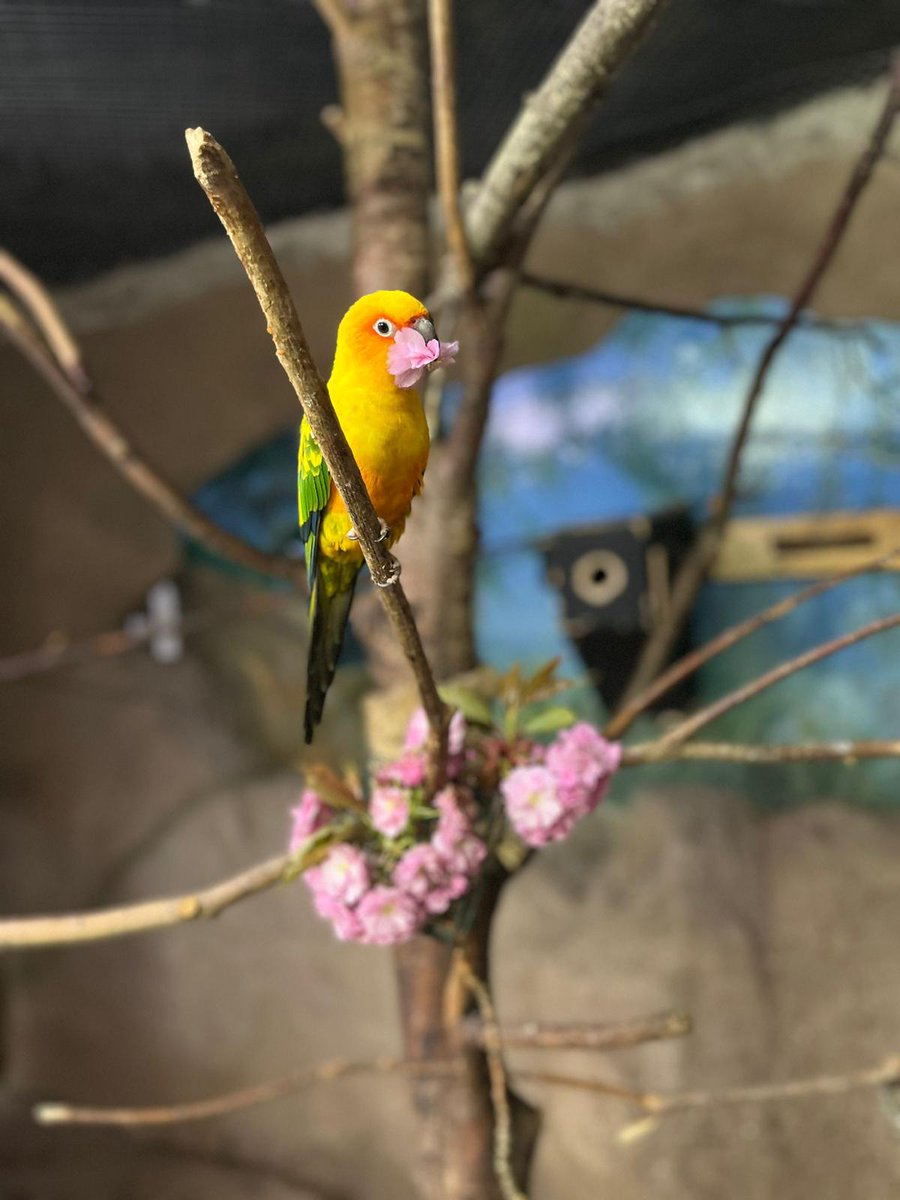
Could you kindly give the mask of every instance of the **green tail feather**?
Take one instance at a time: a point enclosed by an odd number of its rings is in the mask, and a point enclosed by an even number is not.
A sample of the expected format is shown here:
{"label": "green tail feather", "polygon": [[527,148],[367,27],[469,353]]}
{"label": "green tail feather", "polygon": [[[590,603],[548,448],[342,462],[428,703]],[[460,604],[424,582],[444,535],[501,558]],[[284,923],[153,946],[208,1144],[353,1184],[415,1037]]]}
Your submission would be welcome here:
{"label": "green tail feather", "polygon": [[317,569],[310,600],[310,637],[307,672],[307,693],[305,713],[305,742],[311,744],[316,726],[321,722],[326,695],[334,677],[343,641],[359,569],[348,571],[344,568],[340,573],[340,580],[323,579],[321,569]]}

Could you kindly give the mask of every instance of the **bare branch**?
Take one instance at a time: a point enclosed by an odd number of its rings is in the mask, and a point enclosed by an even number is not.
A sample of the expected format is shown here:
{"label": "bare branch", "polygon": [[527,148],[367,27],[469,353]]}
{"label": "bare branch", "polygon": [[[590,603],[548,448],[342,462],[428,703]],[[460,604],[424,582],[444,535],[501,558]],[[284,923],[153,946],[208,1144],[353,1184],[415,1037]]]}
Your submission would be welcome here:
{"label": "bare branch", "polygon": [[[74,642],[62,633],[52,633],[44,644],[36,648],[0,658],[0,683],[11,682],[90,660],[114,657],[137,649],[151,641],[159,633],[159,627],[149,619],[140,627],[111,630]],[[279,611],[296,598],[293,593],[283,594],[256,594],[245,597],[234,605],[192,611],[166,624],[165,628],[186,635],[208,627],[219,622],[244,616],[255,617]]]}
{"label": "bare branch", "polygon": [[612,1082],[591,1078],[585,1078],[564,1073],[529,1070],[517,1070],[515,1073],[517,1080],[587,1091],[597,1094],[601,1094],[628,1101],[644,1107],[648,1093],[640,1092]]}
{"label": "bare branch", "polygon": [[0,280],[4,283],[30,315],[31,319],[40,331],[56,361],[68,378],[79,391],[87,392],[91,390],[91,383],[82,360],[81,350],[49,293],[40,280],[12,255],[0,247]]}
{"label": "bare branch", "polygon": [[254,207],[228,155],[208,132],[195,128],[185,132],[196,177],[218,215],[257,295],[275,346],[275,352],[296,393],[358,535],[359,544],[393,628],[414,673],[440,759],[446,751],[446,712],[436,687],[407,598],[399,582],[397,563],[382,544],[379,523],[356,463],[337,420],[326,389],[312,359],[295,306]]}
{"label": "bare branch", "polygon": [[737,493],[737,482],[742,457],[756,410],[775,360],[813,297],[838,250],[860,199],[882,154],[900,105],[900,59],[899,55],[894,61],[885,104],[867,145],[852,173],[806,274],[792,300],[789,310],[762,351],[748,389],[709,521],[682,565],[675,580],[666,617],[652,633],[645,644],[622,702],[627,705],[661,670],[682,628],[699,590],[720,547]]}
{"label": "bare branch", "polygon": [[900,625],[900,614],[894,614],[873,621],[860,628],[821,644],[783,663],[705,707],[651,743],[645,743],[643,748],[650,762],[655,755],[663,758],[673,748],[685,742],[700,729],[789,676],[850,646]]}
{"label": "bare branch", "polygon": [[436,177],[448,245],[452,254],[459,290],[466,292],[472,287],[473,269],[464,226],[460,200],[459,156],[452,15],[452,0],[429,0],[429,32],[432,66],[432,101],[434,132]]}
{"label": "bare branch", "polygon": [[[647,1113],[657,1117],[696,1108],[716,1108],[731,1105],[767,1103],[816,1096],[841,1095],[852,1091],[874,1089],[900,1084],[900,1056],[891,1056],[878,1066],[845,1073],[772,1083],[740,1086],[715,1090],[666,1093],[635,1091],[607,1081],[555,1073],[525,1071],[515,1072],[518,1079],[616,1097],[637,1105]],[[629,1138],[631,1126],[622,1131],[625,1138]]]}
{"label": "bare branch", "polygon": [[95,446],[112,464],[127,482],[157,509],[167,521],[216,554],[255,572],[289,581],[300,586],[305,576],[301,565],[283,556],[265,553],[224,530],[187,502],[181,494],[138,454],[91,393],[90,381],[79,365],[83,380],[81,386],[75,383],[76,368],[71,366],[71,376],[50,354],[24,318],[9,304],[0,302],[0,329],[45,380]]}
{"label": "bare branch", "polygon": [[684,656],[673,664],[652,683],[618,711],[608,724],[604,732],[610,738],[619,738],[650,705],[713,658],[762,628],[784,617],[803,604],[861,575],[884,569],[900,555],[900,546],[885,554],[811,585],[773,604],[756,614],[728,628],[700,647]]}
{"label": "bare branch", "polygon": [[[686,1036],[692,1031],[692,1021],[686,1013],[672,1012],[615,1023],[574,1022],[570,1023],[545,1023],[533,1021],[513,1026],[499,1026],[497,1032],[502,1048],[506,1050],[519,1048],[540,1049],[582,1049],[606,1051],[627,1048],[653,1041]],[[470,1044],[485,1046],[486,1028],[479,1019],[469,1018],[463,1023],[465,1040]]]}
{"label": "bare branch", "polygon": [[868,740],[858,741],[836,740],[832,742],[785,744],[752,744],[692,742],[671,747],[661,754],[654,742],[641,743],[624,748],[621,765],[627,767],[672,760],[714,761],[760,765],[836,761],[851,766],[862,760],[900,757],[900,740]]}
{"label": "bare branch", "polygon": [[323,21],[329,29],[333,37],[346,36],[352,26],[352,20],[343,0],[312,0]]}
{"label": "bare branch", "polygon": [[424,1076],[441,1076],[457,1073],[456,1065],[448,1062],[424,1062],[393,1058],[380,1058],[366,1061],[331,1060],[309,1068],[298,1070],[278,1079],[199,1101],[168,1106],[140,1107],[92,1107],[53,1102],[43,1102],[33,1106],[33,1118],[40,1125],[97,1125],[127,1127],[158,1126],[219,1117],[280,1099],[311,1086],[357,1075],[378,1074],[398,1074]]}
{"label": "bare branch", "polygon": [[491,1097],[494,1113],[494,1171],[504,1200],[528,1200],[515,1181],[511,1164],[512,1147],[512,1123],[506,1074],[503,1058],[500,1033],[490,992],[484,982],[480,980],[464,957],[460,954],[459,963],[462,979],[475,1000],[482,1021],[482,1043],[487,1061]]}
{"label": "bare branch", "polygon": [[[758,313],[720,313],[701,308],[647,299],[633,295],[550,278],[524,270],[519,277],[523,286],[563,299],[586,302],[619,309],[623,309],[670,317],[729,329],[745,327],[769,327],[779,324],[782,318]],[[830,319],[810,313],[802,313],[798,319],[798,326],[840,333],[849,333],[865,329],[867,322],[858,320]]]}
{"label": "bare branch", "polygon": [[489,267],[509,231],[517,213],[573,128],[592,108],[620,64],[634,48],[662,6],[664,0],[595,0],[556,60],[542,84],[528,98],[487,167],[466,216],[466,229],[473,258],[483,267]]}
{"label": "bare branch", "polygon": [[215,917],[232,905],[288,880],[318,860],[327,844],[326,831],[322,830],[314,845],[299,861],[297,854],[286,854],[271,858],[214,885],[179,896],[153,900],[102,910],[0,920],[0,951],[55,946],[108,939],[171,926],[198,919]]}

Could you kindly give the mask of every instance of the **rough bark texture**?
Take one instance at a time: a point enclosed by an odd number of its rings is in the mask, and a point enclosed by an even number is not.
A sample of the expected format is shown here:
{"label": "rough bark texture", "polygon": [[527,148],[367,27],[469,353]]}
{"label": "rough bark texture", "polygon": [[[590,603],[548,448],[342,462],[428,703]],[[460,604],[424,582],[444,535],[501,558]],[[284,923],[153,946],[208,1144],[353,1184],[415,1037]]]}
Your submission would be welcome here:
{"label": "rough bark texture", "polygon": [[[353,218],[355,290],[360,294],[388,286],[425,296],[428,282],[428,199],[431,182],[425,0],[365,0],[353,8],[349,22],[333,27],[344,114],[336,126],[343,144]],[[447,1081],[417,1080],[412,1085],[414,1106],[419,1118],[416,1176],[421,1195],[429,1200],[489,1200],[498,1194],[492,1168],[492,1114],[483,1053],[454,1039],[451,1028],[463,1010],[454,1006],[449,948],[422,936],[397,951],[397,976],[407,1055],[417,1058],[463,1058],[467,1068],[461,1080],[448,1087]],[[425,646],[439,677],[468,667],[474,662],[470,601],[461,597],[449,606],[438,603],[445,565],[461,561],[455,547],[447,547],[446,537],[460,537],[465,543],[463,561],[470,562],[476,536],[469,520],[458,525],[446,519],[454,497],[436,454],[428,469],[428,509],[419,522],[418,552],[408,556],[404,540],[404,582],[409,584]],[[396,648],[373,605],[362,606],[356,622],[366,641],[376,678],[383,684],[395,676]],[[479,967],[486,967],[486,946],[494,900],[483,905],[476,956]],[[440,613],[456,612],[458,630],[441,629]],[[471,577],[457,571],[460,586],[471,593]]]}
{"label": "rough bark texture", "polygon": [[335,46],[343,112],[336,129],[344,147],[348,195],[353,215],[354,253],[354,282],[358,295],[385,287],[401,288],[422,296],[427,289],[428,240],[427,203],[431,179],[425,0],[355,0],[348,23],[336,31]]}

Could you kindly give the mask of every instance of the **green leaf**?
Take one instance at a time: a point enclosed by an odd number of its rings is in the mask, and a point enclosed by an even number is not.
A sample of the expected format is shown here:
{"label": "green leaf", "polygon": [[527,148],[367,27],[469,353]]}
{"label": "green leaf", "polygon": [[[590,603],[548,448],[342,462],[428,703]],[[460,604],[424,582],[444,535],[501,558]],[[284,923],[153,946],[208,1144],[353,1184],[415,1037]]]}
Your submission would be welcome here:
{"label": "green leaf", "polygon": [[523,733],[533,735],[553,732],[571,725],[576,719],[576,714],[569,708],[562,706],[552,706],[539,711],[525,720],[522,725]]}
{"label": "green leaf", "polygon": [[452,708],[459,709],[467,720],[472,722],[490,727],[495,723],[490,706],[483,696],[472,690],[461,685],[450,682],[440,685],[438,690],[442,700]]}
{"label": "green leaf", "polygon": [[555,683],[555,674],[561,662],[561,657],[555,657],[542,666],[529,678],[524,681],[521,688],[522,704],[529,703],[541,697],[546,687]]}

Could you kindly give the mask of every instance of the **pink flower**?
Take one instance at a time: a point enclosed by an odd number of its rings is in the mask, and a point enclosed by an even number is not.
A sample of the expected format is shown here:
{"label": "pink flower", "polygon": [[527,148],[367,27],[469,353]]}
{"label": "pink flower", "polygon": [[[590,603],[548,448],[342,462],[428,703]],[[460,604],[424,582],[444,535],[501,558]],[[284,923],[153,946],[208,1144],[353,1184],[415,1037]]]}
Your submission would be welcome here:
{"label": "pink flower", "polygon": [[416,753],[405,753],[402,757],[394,762],[387,764],[376,773],[376,782],[381,785],[395,785],[408,788],[422,787],[426,778],[426,764],[424,756]]}
{"label": "pink flower", "polygon": [[409,820],[410,809],[408,792],[402,788],[381,786],[374,789],[369,806],[369,813],[372,823],[376,830],[388,837],[397,837],[405,828]]}
{"label": "pink flower", "polygon": [[410,848],[400,859],[393,871],[393,881],[398,888],[416,900],[423,902],[431,889],[443,880],[445,874],[443,865],[435,849],[430,844],[420,843]]}
{"label": "pink flower", "polygon": [[371,886],[366,856],[359,848],[346,844],[340,844],[331,849],[321,864],[306,871],[304,877],[316,899],[320,894],[347,905],[355,905]]}
{"label": "pink flower", "polygon": [[483,841],[474,834],[467,834],[460,839],[447,861],[451,869],[457,871],[470,878],[475,875],[487,856],[487,848]]}
{"label": "pink flower", "polygon": [[330,811],[315,791],[308,788],[302,792],[300,802],[290,810],[292,824],[289,842],[289,852],[294,853],[319,829],[325,826],[329,821]]}
{"label": "pink flower", "polygon": [[[422,750],[426,747],[430,731],[430,725],[424,709],[420,706],[413,713],[408,724],[404,744],[404,751]],[[466,723],[462,711],[456,710],[451,717],[448,729],[448,755],[457,757],[463,752],[466,732]]]}
{"label": "pink flower", "polygon": [[419,706],[411,715],[407,728],[404,743],[404,750],[411,751],[424,749],[427,743],[430,728],[425,709]]}
{"label": "pink flower", "polygon": [[500,788],[509,820],[515,830],[526,844],[537,847],[564,836],[570,829],[560,832],[555,828],[564,814],[565,810],[558,791],[556,778],[550,770],[543,766],[526,766],[512,769],[502,782]]}
{"label": "pink flower", "polygon": [[449,872],[447,866],[432,845],[418,844],[405,853],[395,868],[393,878],[397,887],[423,906],[429,914],[437,915],[445,912],[453,901],[468,891],[469,881],[465,874]]}
{"label": "pink flower", "polygon": [[460,792],[450,784],[435,796],[433,803],[439,814],[437,825],[431,839],[431,844],[445,863],[452,862],[462,839],[471,833],[471,822],[469,816],[460,804]]}
{"label": "pink flower", "polygon": [[581,722],[560,733],[547,750],[545,760],[547,768],[554,774],[565,809],[577,810],[578,815],[584,815],[597,807],[608,789],[609,781],[621,762],[621,745],[607,741],[591,725]]}
{"label": "pink flower", "polygon": [[364,896],[356,911],[362,926],[362,940],[373,944],[386,945],[407,941],[421,925],[421,910],[413,898],[395,887],[377,886]]}
{"label": "pink flower", "polygon": [[387,362],[389,371],[393,375],[398,388],[409,388],[418,383],[428,367],[453,363],[458,349],[458,342],[443,343],[434,338],[426,342],[422,334],[412,328],[407,327],[398,330],[388,351]]}
{"label": "pink flower", "polygon": [[342,941],[362,940],[363,934],[362,922],[354,909],[323,892],[316,892],[313,897],[315,909],[319,915],[331,921],[337,938]]}

